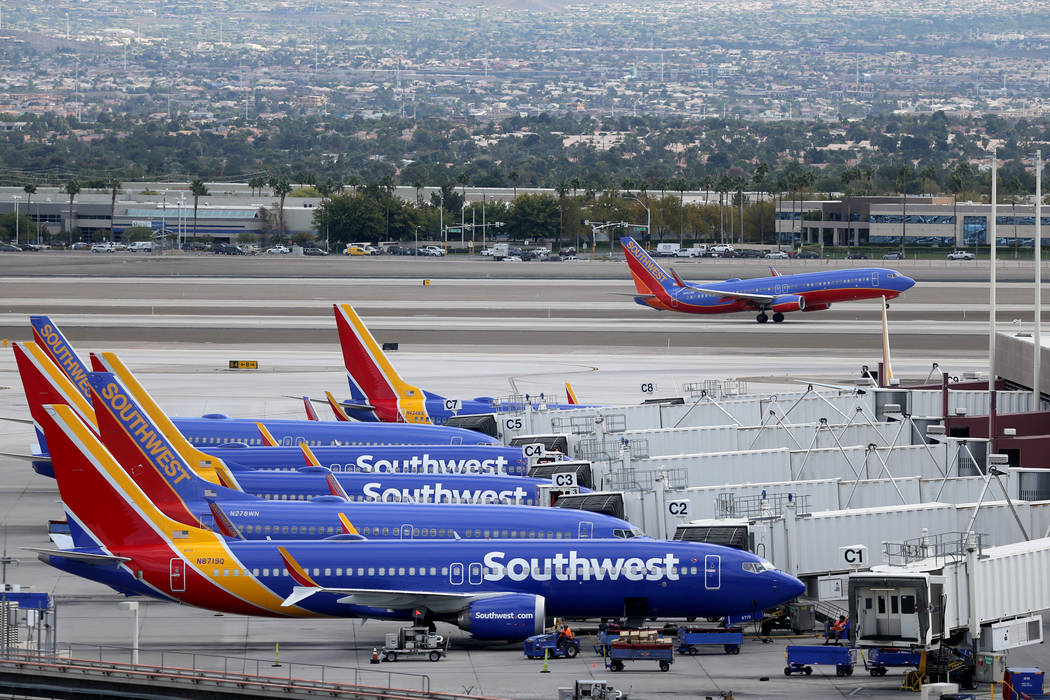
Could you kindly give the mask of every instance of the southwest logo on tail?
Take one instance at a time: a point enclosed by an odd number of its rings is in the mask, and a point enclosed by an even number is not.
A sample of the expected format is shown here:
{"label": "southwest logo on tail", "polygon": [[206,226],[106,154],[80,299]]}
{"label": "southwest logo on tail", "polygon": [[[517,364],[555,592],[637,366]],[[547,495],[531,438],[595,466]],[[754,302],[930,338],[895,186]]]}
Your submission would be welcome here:
{"label": "southwest logo on tail", "polygon": [[[491,397],[477,397],[473,399],[450,399],[409,384],[398,374],[367,327],[349,304],[333,305],[351,396],[351,402],[336,403],[329,394],[328,399],[338,418],[342,414],[360,420],[379,420],[385,422],[444,424],[453,416],[508,411],[519,411],[525,409],[522,403],[502,403]],[[547,403],[541,395],[539,403],[534,398],[526,397],[535,406],[543,406],[550,409],[579,408],[571,389],[567,387],[570,398],[567,404]]]}
{"label": "southwest logo on tail", "polygon": [[633,238],[625,237],[621,241],[637,291],[634,298],[637,303],[656,309],[696,314],[716,314],[758,311],[756,319],[760,324],[769,321],[768,312],[772,312],[772,320],[777,323],[783,322],[785,313],[797,311],[811,312],[829,309],[833,303],[877,298],[892,299],[914,286],[914,280],[894,270],[883,268],[863,268],[785,275],[778,274],[771,268],[772,276],[747,280],[733,279],[724,282],[701,285],[684,281],[673,271],[665,271]]}

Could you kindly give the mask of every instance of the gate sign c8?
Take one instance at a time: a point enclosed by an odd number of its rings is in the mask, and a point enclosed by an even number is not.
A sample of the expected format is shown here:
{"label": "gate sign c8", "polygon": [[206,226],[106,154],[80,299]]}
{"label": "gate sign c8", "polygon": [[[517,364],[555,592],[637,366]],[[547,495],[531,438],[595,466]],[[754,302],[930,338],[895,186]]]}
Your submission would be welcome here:
{"label": "gate sign c8", "polygon": [[667,502],[666,507],[668,515],[675,517],[683,517],[689,515],[690,505],[690,500],[674,500]]}
{"label": "gate sign c8", "polygon": [[644,381],[640,383],[640,391],[644,394],[650,394],[655,393],[658,389],[658,383],[651,381]]}
{"label": "gate sign c8", "polygon": [[576,488],[578,485],[576,472],[560,472],[551,475],[552,482],[556,488]]}
{"label": "gate sign c8", "polygon": [[522,446],[523,456],[528,459],[533,459],[542,456],[545,452],[545,447],[543,443],[531,443]]}

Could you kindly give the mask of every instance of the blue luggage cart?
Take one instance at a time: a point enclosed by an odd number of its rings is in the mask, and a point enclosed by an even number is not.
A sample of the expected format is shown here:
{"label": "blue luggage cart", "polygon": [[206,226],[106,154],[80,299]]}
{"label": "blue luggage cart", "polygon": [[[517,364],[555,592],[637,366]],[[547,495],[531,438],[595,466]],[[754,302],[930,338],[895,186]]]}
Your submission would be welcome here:
{"label": "blue luggage cart", "polygon": [[617,641],[610,644],[609,653],[604,657],[605,667],[614,672],[618,672],[624,669],[624,661],[635,660],[656,660],[661,671],[665,672],[669,670],[674,658],[674,651],[672,643],[662,644],[647,642],[637,643],[621,642]]}
{"label": "blue luggage cart", "polygon": [[677,651],[682,654],[696,655],[698,651],[697,646],[710,645],[722,645],[726,654],[739,654],[743,639],[743,632],[741,628],[713,628],[683,627],[678,629],[678,644]]}
{"label": "blue luggage cart", "polygon": [[621,629],[613,627],[600,630],[593,646],[595,653],[601,656],[607,656],[611,643],[620,637],[621,633]]}
{"label": "blue luggage cart", "polygon": [[871,676],[876,677],[886,676],[889,667],[919,667],[921,660],[921,654],[907,649],[885,648],[874,648],[867,652],[867,658],[865,664]]}
{"label": "blue luggage cart", "polygon": [[823,646],[788,645],[786,652],[787,665],[784,669],[785,676],[790,676],[794,673],[812,675],[812,665],[835,665],[837,676],[850,676],[854,672],[853,648],[831,645]]}

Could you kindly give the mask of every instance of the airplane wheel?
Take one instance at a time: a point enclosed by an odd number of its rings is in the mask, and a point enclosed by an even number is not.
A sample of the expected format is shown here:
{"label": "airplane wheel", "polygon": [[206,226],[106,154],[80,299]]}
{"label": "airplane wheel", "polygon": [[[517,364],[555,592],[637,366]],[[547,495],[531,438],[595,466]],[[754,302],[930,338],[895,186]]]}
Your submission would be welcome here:
{"label": "airplane wheel", "polygon": [[768,317],[765,313],[761,313],[757,315],[756,320],[759,323],[765,323],[768,321]]}
{"label": "airplane wheel", "polygon": [[774,313],[772,318],[775,323],[780,323],[784,321],[784,316],[783,314],[778,312],[779,313]]}

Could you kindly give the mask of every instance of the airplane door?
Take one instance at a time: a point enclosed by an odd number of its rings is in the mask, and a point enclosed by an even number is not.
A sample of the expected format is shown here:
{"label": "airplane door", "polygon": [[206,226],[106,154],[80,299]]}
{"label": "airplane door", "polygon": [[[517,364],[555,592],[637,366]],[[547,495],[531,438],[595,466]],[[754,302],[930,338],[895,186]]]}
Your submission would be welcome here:
{"label": "airplane door", "polygon": [[409,524],[402,524],[400,531],[400,539],[411,539],[413,535],[413,527]]}
{"label": "airplane door", "polygon": [[579,538],[584,539],[593,537],[593,523],[588,521],[586,522],[579,522]]}
{"label": "airplane door", "polygon": [[450,567],[450,583],[453,585],[462,585],[464,581],[464,568],[462,563],[452,563]]}
{"label": "airplane door", "polygon": [[450,441],[451,446],[452,445],[461,445],[462,443],[462,437],[460,436],[453,436]]}
{"label": "airplane door", "polygon": [[673,289],[670,295],[671,301],[671,308],[678,308],[678,295],[679,291],[677,289]]}
{"label": "airplane door", "polygon": [[179,558],[171,558],[169,564],[169,569],[170,579],[169,583],[171,592],[184,592],[186,589],[185,572],[185,563],[183,559]]}
{"label": "airplane door", "polygon": [[879,274],[877,271],[873,271],[871,280],[872,288],[880,288]]}
{"label": "airplane door", "polygon": [[720,587],[720,555],[705,555],[705,562],[704,570],[705,578],[705,589],[710,590],[718,590]]}
{"label": "airplane door", "polygon": [[480,585],[482,582],[482,567],[479,562],[469,563],[468,572],[468,577],[470,585]]}

